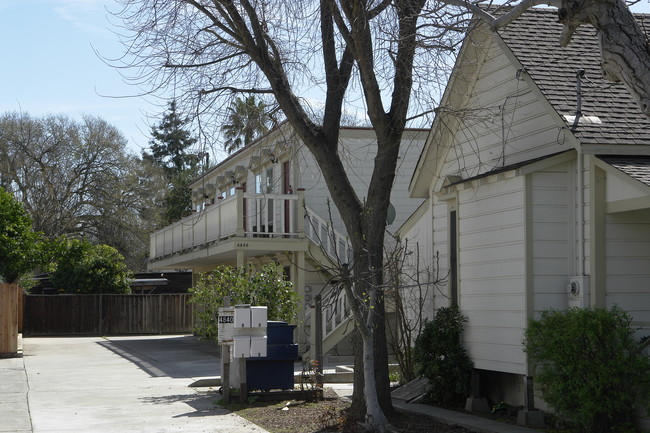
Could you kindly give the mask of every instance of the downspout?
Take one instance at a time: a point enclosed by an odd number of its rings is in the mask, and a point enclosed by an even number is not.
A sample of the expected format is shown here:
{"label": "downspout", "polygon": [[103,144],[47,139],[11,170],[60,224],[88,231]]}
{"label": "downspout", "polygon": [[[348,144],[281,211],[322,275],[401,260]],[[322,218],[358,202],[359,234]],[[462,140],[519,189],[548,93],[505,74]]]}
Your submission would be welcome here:
{"label": "downspout", "polygon": [[[585,276],[585,237],[584,228],[585,224],[584,219],[584,162],[583,155],[581,151],[581,144],[577,149],[577,183],[578,195],[577,199],[578,213],[578,262],[576,275],[581,276]],[[581,81],[585,74],[584,68],[576,71],[576,110],[574,122],[571,130],[575,131],[582,115],[581,107],[582,103],[581,98]]]}
{"label": "downspout", "polygon": [[581,152],[581,147],[578,147],[577,152],[577,183],[578,195],[577,199],[578,213],[578,253],[577,276],[585,276],[585,241],[584,224],[585,226],[584,217],[584,177],[583,173],[584,169],[583,155]]}

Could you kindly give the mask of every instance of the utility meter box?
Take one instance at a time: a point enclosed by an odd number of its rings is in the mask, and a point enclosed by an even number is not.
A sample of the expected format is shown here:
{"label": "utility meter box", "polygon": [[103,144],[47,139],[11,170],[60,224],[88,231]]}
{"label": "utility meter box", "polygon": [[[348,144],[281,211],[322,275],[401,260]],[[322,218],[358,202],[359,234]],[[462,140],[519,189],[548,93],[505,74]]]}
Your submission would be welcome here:
{"label": "utility meter box", "polygon": [[568,307],[589,308],[590,304],[590,281],[589,276],[571,276],[567,285],[568,303]]}
{"label": "utility meter box", "polygon": [[234,309],[234,316],[235,328],[251,328],[251,305],[237,305]]}
{"label": "utility meter box", "polygon": [[233,339],[235,329],[234,328],[234,307],[223,307],[219,308],[218,315],[218,342],[221,343],[231,342]]}
{"label": "utility meter box", "polygon": [[234,336],[233,341],[233,349],[232,354],[233,358],[249,358],[251,351],[251,340],[250,336]]}
{"label": "utility meter box", "polygon": [[258,328],[266,328],[267,324],[268,310],[266,306],[251,306],[251,327]]}
{"label": "utility meter box", "polygon": [[250,344],[250,357],[267,357],[267,336],[252,336]]}

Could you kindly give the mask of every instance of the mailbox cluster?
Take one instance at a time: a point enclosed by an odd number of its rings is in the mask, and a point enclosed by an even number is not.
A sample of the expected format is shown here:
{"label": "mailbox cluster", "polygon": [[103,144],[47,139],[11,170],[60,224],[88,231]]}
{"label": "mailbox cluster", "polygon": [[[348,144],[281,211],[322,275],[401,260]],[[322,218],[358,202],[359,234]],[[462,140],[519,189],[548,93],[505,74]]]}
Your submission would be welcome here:
{"label": "mailbox cluster", "polygon": [[219,344],[232,344],[232,358],[267,357],[267,306],[238,305],[234,307],[219,308],[218,333]]}

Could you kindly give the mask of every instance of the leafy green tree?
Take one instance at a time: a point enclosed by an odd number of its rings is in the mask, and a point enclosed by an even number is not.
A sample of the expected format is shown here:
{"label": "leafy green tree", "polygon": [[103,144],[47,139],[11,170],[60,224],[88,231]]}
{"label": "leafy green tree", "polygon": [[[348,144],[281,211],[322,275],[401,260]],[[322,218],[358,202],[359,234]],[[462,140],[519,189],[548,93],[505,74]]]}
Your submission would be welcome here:
{"label": "leafy green tree", "polygon": [[192,294],[192,301],[197,307],[197,324],[194,330],[203,337],[217,340],[217,324],[218,310],[223,304],[224,296],[230,296],[231,305],[244,304],[267,306],[269,320],[278,320],[292,323],[297,314],[299,298],[293,288],[292,283],[286,280],[282,268],[272,264],[267,264],[256,272],[252,268],[218,267],[214,271],[203,274],[195,287],[189,290]]}
{"label": "leafy green tree", "polygon": [[457,306],[439,308],[432,320],[425,323],[423,331],[417,339],[414,351],[415,360],[419,367],[419,373],[430,381],[427,397],[434,404],[461,406],[470,393],[471,389],[471,377],[472,363],[461,342],[461,336],[466,318],[461,315]]}
{"label": "leafy green tree", "polygon": [[143,266],[143,256],[148,245],[148,233],[159,224],[159,211],[165,178],[160,168],[153,167],[151,163],[126,152],[127,141],[118,130],[100,118],[86,116],[79,122],[62,115],[50,115],[40,118],[24,113],[0,113],[0,184],[20,202],[33,221],[34,230],[50,238],[66,235],[86,238],[93,242],[114,246],[126,257],[131,268],[140,270]]}
{"label": "leafy green tree", "polygon": [[151,161],[165,171],[168,182],[164,197],[163,223],[169,224],[191,213],[191,195],[189,183],[197,176],[199,157],[190,151],[197,141],[186,128],[189,121],[183,118],[178,111],[176,101],[172,100],[169,104],[168,110],[159,124],[152,128],[151,153],[143,152],[143,158]]}
{"label": "leafy green tree", "polygon": [[32,230],[32,220],[23,207],[12,195],[0,187],[0,278],[8,283],[13,283],[33,268],[36,263],[39,235]]}
{"label": "leafy green tree", "polygon": [[129,280],[132,275],[124,263],[124,257],[114,248],[107,245],[94,245],[86,240],[70,239],[61,237],[48,242],[46,249],[49,262],[47,269],[50,273],[50,277],[54,287],[63,293],[86,294],[106,293],[113,294],[130,294]]}
{"label": "leafy green tree", "polygon": [[592,433],[618,433],[635,431],[636,408],[650,403],[650,359],[641,353],[642,346],[634,337],[630,315],[616,306],[609,310],[599,308],[593,309],[572,308],[567,311],[543,311],[539,320],[532,320],[525,334],[525,348],[530,360],[536,364],[535,378],[540,387],[544,400],[561,416],[578,424],[582,431]]}
{"label": "leafy green tree", "polygon": [[223,124],[221,128],[226,139],[224,143],[224,150],[230,154],[252,142],[255,139],[268,131],[272,122],[272,118],[269,112],[269,108],[265,102],[257,99],[252,95],[245,98],[237,97],[228,108],[227,118],[227,122]]}

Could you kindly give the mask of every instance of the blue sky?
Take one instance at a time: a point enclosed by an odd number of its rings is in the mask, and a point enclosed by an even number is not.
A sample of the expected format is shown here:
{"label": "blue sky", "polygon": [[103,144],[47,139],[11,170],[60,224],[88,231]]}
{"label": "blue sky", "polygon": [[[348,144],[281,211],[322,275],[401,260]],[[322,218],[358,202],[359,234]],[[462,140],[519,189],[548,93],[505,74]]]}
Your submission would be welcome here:
{"label": "blue sky", "polygon": [[117,7],[113,0],[0,0],[0,37],[2,41],[3,65],[0,69],[0,112],[24,110],[34,116],[49,114],[65,114],[78,119],[83,113],[99,116],[118,128],[129,141],[129,148],[138,153],[142,147],[147,147],[150,124],[155,124],[157,119],[151,116],[160,110],[153,102],[140,97],[120,98],[115,97],[135,95],[139,92],[135,87],[125,84],[117,71],[103,62],[94,50],[107,57],[116,57],[123,51],[113,31],[106,8],[113,9]]}
{"label": "blue sky", "polygon": [[[94,50],[107,58],[119,57],[123,49],[119,43],[110,20],[116,21],[107,10],[114,10],[119,7],[114,0],[0,0],[0,39],[2,43],[3,64],[0,68],[0,112],[24,110],[34,116],[49,114],[66,114],[74,118],[87,114],[99,116],[118,128],[129,141],[129,148],[136,153],[147,147],[150,125],[157,123],[161,109],[159,101],[153,98],[136,97],[138,89],[125,83],[119,73],[101,60]],[[643,0],[632,9],[637,12],[650,12],[650,0]]]}

